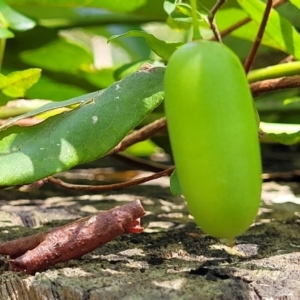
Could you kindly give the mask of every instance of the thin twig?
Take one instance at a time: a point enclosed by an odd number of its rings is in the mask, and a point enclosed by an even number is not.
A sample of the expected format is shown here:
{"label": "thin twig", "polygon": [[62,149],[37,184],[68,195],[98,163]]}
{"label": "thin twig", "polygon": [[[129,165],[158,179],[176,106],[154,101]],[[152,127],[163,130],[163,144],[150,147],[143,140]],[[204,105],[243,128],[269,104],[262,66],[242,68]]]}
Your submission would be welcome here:
{"label": "thin twig", "polygon": [[294,181],[299,182],[300,180],[300,170],[292,170],[294,171],[284,172],[265,173],[262,174],[262,178],[264,182],[273,181]]}
{"label": "thin twig", "polygon": [[166,118],[164,117],[159,119],[158,119],[151,123],[145,126],[140,129],[133,132],[127,136],[113,149],[108,153],[108,155],[123,151],[130,146],[136,143],[147,139],[148,138],[161,130],[166,128]]}
{"label": "thin twig", "polygon": [[[245,17],[245,18],[237,22],[231,26],[227,28],[220,32],[220,35],[222,38],[228,35],[234,31],[235,30],[250,22],[251,20],[251,18],[249,17]],[[279,1],[274,1],[272,7],[275,8],[287,2],[287,0],[277,0]],[[214,36],[211,40],[217,40]]]}
{"label": "thin twig", "polygon": [[[231,26],[227,28],[220,32],[220,34],[221,38],[222,38],[228,35],[235,30],[241,27],[251,21],[251,18],[247,17],[237,22]],[[211,40],[217,40],[214,36]]]}
{"label": "thin twig", "polygon": [[222,41],[221,36],[216,24],[215,19],[215,15],[218,10],[225,2],[225,0],[217,0],[215,4],[211,10],[208,16],[208,20],[212,31],[213,31],[215,39],[221,43]]}
{"label": "thin twig", "polygon": [[272,0],[267,0],[267,2],[265,10],[263,16],[263,18],[259,27],[259,29],[256,37],[249,54],[245,61],[244,66],[244,67],[246,74],[248,73],[252,65],[256,55],[262,39],[267,23],[272,7]]}
{"label": "thin twig", "polygon": [[136,185],[152,180],[165,176],[168,176],[174,171],[175,167],[171,167],[167,169],[149,176],[144,177],[120,183],[105,185],[83,185],[73,184],[67,183],[57,178],[55,178],[51,176],[46,179],[45,180],[49,182],[65,188],[76,190],[89,191],[107,191],[116,190],[129,187],[135,185]]}

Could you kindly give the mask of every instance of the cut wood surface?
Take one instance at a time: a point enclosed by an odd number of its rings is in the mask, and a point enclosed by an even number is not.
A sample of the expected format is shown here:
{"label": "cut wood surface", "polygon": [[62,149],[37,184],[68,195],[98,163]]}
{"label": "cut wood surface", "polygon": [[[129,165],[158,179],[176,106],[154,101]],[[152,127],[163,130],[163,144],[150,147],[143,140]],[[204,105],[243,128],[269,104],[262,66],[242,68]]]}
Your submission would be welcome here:
{"label": "cut wood surface", "polygon": [[298,183],[284,184],[269,182],[264,184],[262,196],[263,200],[257,221],[245,234],[237,238],[235,247],[229,248],[225,242],[206,235],[197,227],[189,216],[184,201],[179,197],[173,197],[168,190],[168,177],[150,183],[107,194],[87,194],[46,185],[34,192],[26,193],[15,190],[0,190],[0,242],[28,235],[66,224],[74,219],[139,199],[148,214],[141,220],[145,229],[143,233],[136,235],[125,234],[79,259],[75,259],[52,266],[47,271],[39,272],[34,275],[10,271],[6,256],[0,256],[0,300],[17,299],[23,300],[50,299],[82,300],[107,299],[249,299],[300,299],[300,228],[299,221],[300,188]]}

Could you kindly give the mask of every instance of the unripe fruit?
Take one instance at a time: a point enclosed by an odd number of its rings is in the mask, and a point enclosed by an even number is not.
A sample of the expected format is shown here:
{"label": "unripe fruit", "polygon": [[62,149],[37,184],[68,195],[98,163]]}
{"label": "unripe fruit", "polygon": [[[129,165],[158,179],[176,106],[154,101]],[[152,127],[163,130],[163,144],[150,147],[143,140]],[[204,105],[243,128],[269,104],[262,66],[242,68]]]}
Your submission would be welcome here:
{"label": "unripe fruit", "polygon": [[187,44],[179,48],[171,57],[166,69],[165,78],[165,107],[171,144],[180,184],[190,212],[194,217],[197,224],[207,233],[213,236],[231,240],[245,231],[251,225],[259,209],[261,190],[261,163],[256,118],[251,94],[244,70],[237,56],[226,46],[217,42],[205,41],[200,41]]}

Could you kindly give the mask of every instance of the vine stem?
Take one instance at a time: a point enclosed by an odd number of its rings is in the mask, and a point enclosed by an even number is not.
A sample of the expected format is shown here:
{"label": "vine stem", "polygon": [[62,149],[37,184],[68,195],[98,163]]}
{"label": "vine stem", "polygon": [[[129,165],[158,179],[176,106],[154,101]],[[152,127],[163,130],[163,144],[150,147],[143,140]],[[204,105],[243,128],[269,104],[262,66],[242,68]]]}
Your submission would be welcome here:
{"label": "vine stem", "polygon": [[273,2],[272,0],[268,0],[266,6],[263,16],[263,18],[259,27],[259,29],[256,37],[249,54],[245,61],[244,66],[244,67],[246,74],[248,73],[254,60],[261,42],[267,23],[269,15],[271,11]]}
{"label": "vine stem", "polygon": [[211,30],[213,31],[215,39],[221,43],[222,41],[222,39],[219,31],[218,30],[217,26],[215,22],[215,15],[218,10],[225,2],[225,0],[218,0],[213,7],[210,12],[208,18],[208,20],[210,24]]}
{"label": "vine stem", "polygon": [[167,118],[163,117],[161,118],[156,120],[151,123],[146,125],[140,129],[133,132],[128,135],[114,148],[106,155],[109,155],[123,151],[129,147],[137,142],[139,142],[147,139],[151,136],[163,129],[166,129],[166,119]]}
{"label": "vine stem", "polygon": [[287,76],[300,75],[300,62],[298,61],[293,61],[295,62],[290,62],[267,67],[268,68],[263,68],[250,71],[248,74],[247,79],[249,83],[251,83],[264,80],[269,79],[277,78]]}
{"label": "vine stem", "polygon": [[169,167],[169,168],[159,172],[152,174],[152,175],[127,181],[125,182],[106,185],[83,185],[73,184],[67,183],[57,178],[55,178],[51,176],[44,180],[45,182],[49,182],[60,186],[66,188],[75,190],[94,191],[107,191],[120,189],[139,184],[152,180],[165,176],[170,176],[168,175],[172,174],[175,169],[175,167]]}
{"label": "vine stem", "polygon": [[192,14],[193,30],[193,35],[192,40],[196,40],[201,39],[201,35],[199,29],[198,20],[197,9],[197,5],[196,0],[190,0],[192,10]]}

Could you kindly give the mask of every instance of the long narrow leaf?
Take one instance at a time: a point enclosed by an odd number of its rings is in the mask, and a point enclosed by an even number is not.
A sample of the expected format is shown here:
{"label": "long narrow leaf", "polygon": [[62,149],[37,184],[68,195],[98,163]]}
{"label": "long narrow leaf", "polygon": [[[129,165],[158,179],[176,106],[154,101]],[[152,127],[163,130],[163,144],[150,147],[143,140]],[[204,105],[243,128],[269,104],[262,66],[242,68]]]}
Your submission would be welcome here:
{"label": "long narrow leaf", "polygon": [[54,116],[37,125],[30,127],[11,126],[0,133],[0,186],[18,185],[28,183],[68,169],[78,164],[88,162],[103,156],[119,143],[126,134],[141,122],[143,118],[163,101],[163,80],[164,68],[154,68],[147,71],[140,71],[130,75],[106,89],[103,93],[97,93],[90,95],[90,99],[77,108]]}

